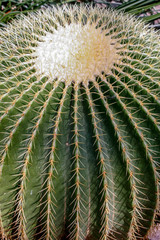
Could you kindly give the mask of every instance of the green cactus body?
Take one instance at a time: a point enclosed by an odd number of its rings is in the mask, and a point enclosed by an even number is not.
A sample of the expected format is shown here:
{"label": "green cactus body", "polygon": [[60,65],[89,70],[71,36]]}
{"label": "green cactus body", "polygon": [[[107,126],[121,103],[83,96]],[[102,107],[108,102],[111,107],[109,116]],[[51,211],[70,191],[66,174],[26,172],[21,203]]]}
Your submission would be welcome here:
{"label": "green cactus body", "polygon": [[159,207],[160,120],[160,48],[158,34],[151,30],[141,22],[132,17],[119,12],[86,6],[64,6],[60,8],[51,8],[34,13],[13,22],[4,30],[0,31],[0,180],[0,230],[1,238],[6,240],[11,239],[28,240],[40,239],[49,240],[108,240],[143,239],[154,224]]}

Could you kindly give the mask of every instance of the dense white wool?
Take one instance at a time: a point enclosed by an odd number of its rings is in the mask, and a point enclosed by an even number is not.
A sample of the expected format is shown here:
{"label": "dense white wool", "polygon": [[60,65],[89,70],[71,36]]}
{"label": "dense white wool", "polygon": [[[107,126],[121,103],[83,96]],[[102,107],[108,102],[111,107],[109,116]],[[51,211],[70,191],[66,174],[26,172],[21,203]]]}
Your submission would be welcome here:
{"label": "dense white wool", "polygon": [[115,44],[115,40],[112,40],[110,36],[106,36],[104,31],[100,28],[96,28],[96,24],[89,24],[83,25],[80,23],[71,23],[69,26],[68,23],[65,27],[59,26],[57,30],[52,33],[48,33],[44,36],[42,38],[35,50],[35,56],[37,57],[35,63],[35,67],[38,74],[44,74],[52,80],[57,78],[61,81],[66,81],[69,85],[73,80],[77,83],[81,82],[86,83],[95,79],[95,76],[100,75],[103,70],[106,74],[110,74],[114,63],[118,62],[119,57],[117,53],[118,52]]}
{"label": "dense white wool", "polygon": [[160,240],[160,224],[158,224],[152,228],[151,229],[148,235],[149,240]]}

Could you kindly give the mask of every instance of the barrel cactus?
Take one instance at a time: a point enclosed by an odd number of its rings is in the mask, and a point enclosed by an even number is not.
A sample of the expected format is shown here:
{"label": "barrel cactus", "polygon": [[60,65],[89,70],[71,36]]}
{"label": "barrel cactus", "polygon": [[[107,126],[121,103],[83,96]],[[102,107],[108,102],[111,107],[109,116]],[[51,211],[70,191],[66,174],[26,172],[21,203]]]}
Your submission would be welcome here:
{"label": "barrel cactus", "polygon": [[135,17],[111,10],[90,6],[65,6],[41,10],[13,21],[7,28],[0,31],[0,164],[0,231],[1,239],[37,240],[110,240],[143,239],[154,225],[159,209],[160,116],[160,49],[158,33],[151,30]]}

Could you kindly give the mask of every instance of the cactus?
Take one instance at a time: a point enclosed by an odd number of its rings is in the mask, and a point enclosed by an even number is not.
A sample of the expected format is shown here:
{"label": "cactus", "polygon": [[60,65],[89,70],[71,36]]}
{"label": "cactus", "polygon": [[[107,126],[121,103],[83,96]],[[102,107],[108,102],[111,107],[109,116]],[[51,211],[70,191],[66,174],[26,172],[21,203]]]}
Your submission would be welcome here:
{"label": "cactus", "polygon": [[160,116],[160,81],[160,48],[158,34],[143,23],[134,17],[123,13],[91,6],[67,6],[55,7],[38,11],[13,21],[7,28],[0,31],[0,173],[0,231],[1,239],[37,240],[110,240],[143,239],[154,225],[159,209]]}

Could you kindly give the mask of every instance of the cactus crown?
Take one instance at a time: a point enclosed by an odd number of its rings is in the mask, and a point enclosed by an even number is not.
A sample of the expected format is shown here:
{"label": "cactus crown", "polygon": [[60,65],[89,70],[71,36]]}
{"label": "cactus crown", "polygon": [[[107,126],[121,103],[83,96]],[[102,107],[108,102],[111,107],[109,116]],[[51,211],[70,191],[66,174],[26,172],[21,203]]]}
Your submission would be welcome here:
{"label": "cactus crown", "polygon": [[101,28],[96,29],[96,22],[91,25],[90,21],[84,25],[80,20],[80,23],[71,23],[69,26],[66,21],[64,26],[58,26],[56,31],[55,29],[53,33],[48,33],[44,36],[42,36],[42,42],[39,42],[35,52],[36,59],[35,64],[38,73],[47,75],[52,82],[56,78],[61,81],[67,81],[69,85],[74,81],[78,83],[82,82],[88,84],[88,81],[94,81],[96,75],[100,75],[103,70],[108,74],[110,74],[114,63],[118,62],[119,55],[117,54],[118,50],[115,46],[116,41],[112,40],[110,36],[106,36],[106,30],[101,30]]}
{"label": "cactus crown", "polygon": [[67,6],[56,7],[38,11],[13,22],[4,30],[0,32],[0,173],[0,235],[2,239],[39,240],[88,240],[127,239],[132,240],[146,236],[149,230],[154,224],[159,208],[160,115],[160,98],[159,94],[160,86],[160,48],[158,34],[133,17],[122,13],[90,6]]}

